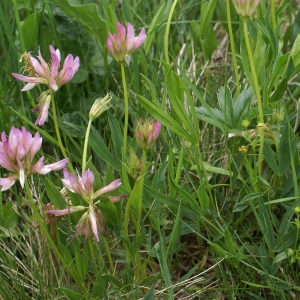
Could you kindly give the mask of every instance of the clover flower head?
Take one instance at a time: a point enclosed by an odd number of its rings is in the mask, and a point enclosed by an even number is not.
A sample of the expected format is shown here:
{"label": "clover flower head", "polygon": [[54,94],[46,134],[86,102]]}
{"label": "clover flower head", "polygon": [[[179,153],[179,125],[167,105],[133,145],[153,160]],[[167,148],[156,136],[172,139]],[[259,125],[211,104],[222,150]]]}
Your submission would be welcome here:
{"label": "clover flower head", "polygon": [[35,86],[39,84],[46,84],[51,92],[55,92],[64,84],[70,81],[79,68],[80,62],[78,55],[74,60],[73,54],[69,54],[65,59],[62,70],[59,72],[61,57],[59,49],[55,49],[51,44],[48,49],[50,49],[51,59],[49,64],[46,63],[42,56],[39,47],[38,54],[38,60],[31,55],[32,54],[26,52],[20,57],[24,59],[24,70],[28,73],[28,77],[20,74],[12,73],[15,78],[22,81],[27,82],[27,84],[23,87],[22,91],[26,91],[30,90]]}
{"label": "clover flower head", "polygon": [[46,174],[50,172],[64,168],[68,162],[69,159],[67,158],[55,163],[47,165],[44,165],[44,159],[43,155],[34,165],[32,162],[35,155],[40,149],[42,143],[42,139],[37,131],[34,137],[23,126],[21,130],[16,128],[13,125],[7,140],[5,132],[2,131],[0,145],[0,166],[9,171],[9,176],[5,178],[0,178],[0,186],[2,186],[2,191],[9,189],[18,179],[23,189],[26,177],[37,173],[42,174]]}
{"label": "clover flower head", "polygon": [[141,149],[146,150],[150,149],[157,139],[160,133],[161,129],[161,124],[159,121],[155,122],[150,118],[151,119],[140,120],[137,125],[135,130],[135,134],[136,140],[138,145]]}
{"label": "clover flower head", "polygon": [[[58,216],[60,216],[79,211],[83,210],[87,210],[82,216],[77,225],[75,233],[72,240],[77,236],[84,233],[85,239],[85,243],[91,232],[92,232],[97,242],[99,242],[99,233],[105,235],[104,223],[104,219],[101,211],[97,207],[93,201],[97,199],[101,196],[114,190],[118,188],[122,183],[120,179],[114,181],[108,185],[94,192],[93,184],[94,180],[94,174],[89,170],[85,170],[80,177],[80,174],[75,175],[70,173],[64,168],[64,177],[62,181],[64,185],[70,192],[79,194],[83,199],[87,202],[88,206],[70,206],[62,210],[47,210],[47,214],[52,214]],[[107,196],[113,202],[117,202],[124,198],[128,196],[126,194],[122,194],[117,196]]]}
{"label": "clover flower head", "polygon": [[144,27],[136,38],[134,35],[134,29],[131,23],[127,22],[127,31],[121,23],[117,22],[117,33],[111,34],[109,31],[109,36],[107,40],[107,47],[109,51],[115,59],[117,61],[121,63],[125,61],[129,65],[131,58],[132,53],[140,47],[141,47],[144,42],[146,38],[146,33]]}

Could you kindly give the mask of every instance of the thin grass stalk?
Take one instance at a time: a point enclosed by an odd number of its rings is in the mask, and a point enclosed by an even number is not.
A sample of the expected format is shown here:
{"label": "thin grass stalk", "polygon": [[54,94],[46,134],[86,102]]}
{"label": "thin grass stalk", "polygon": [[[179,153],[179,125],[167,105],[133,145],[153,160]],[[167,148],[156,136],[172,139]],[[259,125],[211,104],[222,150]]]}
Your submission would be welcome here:
{"label": "thin grass stalk", "polygon": [[178,2],[178,0],[175,0],[172,5],[168,18],[166,25],[166,29],[164,39],[164,49],[165,59],[167,64],[170,65],[169,54],[168,48],[169,42],[169,37],[171,21],[174,13],[175,8]]}
{"label": "thin grass stalk", "polygon": [[[57,116],[56,109],[55,101],[53,93],[51,93],[51,103],[53,119],[55,129],[58,143],[61,151],[64,157],[64,158],[68,158],[68,157],[65,150],[64,146],[63,146],[61,137],[58,124],[58,120]],[[71,171],[74,173],[74,169],[69,159],[68,165]]]}
{"label": "thin grass stalk", "polygon": [[239,78],[237,62],[236,57],[235,47],[233,34],[232,27],[230,9],[230,0],[226,0],[226,7],[227,15],[228,29],[229,33],[231,50],[232,54],[232,58],[234,67],[235,78],[236,82],[236,93],[238,97],[240,94],[240,89]]}

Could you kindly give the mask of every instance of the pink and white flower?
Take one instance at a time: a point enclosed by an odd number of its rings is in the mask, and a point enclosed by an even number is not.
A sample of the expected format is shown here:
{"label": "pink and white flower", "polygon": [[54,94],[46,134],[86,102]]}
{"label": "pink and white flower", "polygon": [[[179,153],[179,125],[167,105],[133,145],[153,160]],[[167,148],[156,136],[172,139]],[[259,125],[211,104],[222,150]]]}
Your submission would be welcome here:
{"label": "pink and white flower", "polygon": [[146,39],[146,33],[144,27],[136,38],[134,35],[134,29],[131,23],[127,22],[127,31],[121,23],[117,22],[117,33],[111,34],[109,31],[109,36],[107,40],[107,47],[109,51],[115,59],[115,60],[121,63],[123,63],[125,60],[128,65],[131,59],[131,54],[140,47],[141,47]]}
{"label": "pink and white flower", "polygon": [[62,160],[52,164],[44,165],[44,159],[43,155],[35,164],[32,164],[33,158],[40,149],[42,143],[42,139],[37,131],[34,137],[23,126],[21,130],[16,128],[13,125],[7,140],[5,132],[2,131],[0,145],[0,166],[8,170],[10,176],[5,178],[0,178],[0,186],[2,186],[2,191],[9,189],[18,179],[23,189],[26,177],[37,173],[42,174],[46,174],[52,171],[59,170],[65,167],[69,160],[68,158]]}
{"label": "pink and white flower", "polygon": [[[100,210],[96,206],[93,201],[98,199],[101,196],[114,190],[118,188],[122,183],[120,179],[115,180],[108,185],[94,192],[93,184],[94,180],[94,174],[89,170],[85,170],[82,174],[82,178],[79,174],[75,175],[70,173],[65,169],[63,171],[65,177],[61,180],[66,188],[73,193],[79,194],[88,204],[88,206],[71,206],[66,208],[62,210],[47,210],[47,214],[52,214],[56,216],[60,216],[79,211],[83,210],[87,210],[82,216],[77,225],[75,233],[72,239],[73,240],[77,235],[81,234],[85,234],[85,241],[86,241],[91,231],[92,231],[97,242],[99,242],[98,233],[105,235],[104,223],[104,219]],[[118,196],[107,196],[113,202],[117,202],[126,197],[126,194],[122,194]]]}
{"label": "pink and white flower", "polygon": [[51,44],[49,47],[51,55],[51,59],[50,64],[46,63],[42,56],[39,47],[38,53],[38,57],[39,61],[28,53],[23,54],[23,56],[25,63],[24,67],[27,72],[29,76],[25,76],[20,74],[12,73],[15,78],[22,81],[27,82],[27,84],[23,87],[22,91],[27,91],[31,89],[35,86],[39,84],[46,84],[49,88],[51,92],[55,92],[64,84],[70,81],[79,68],[80,62],[78,55],[74,60],[73,54],[69,54],[66,58],[64,62],[62,70],[59,72],[61,57],[59,49],[55,49]]}
{"label": "pink and white flower", "polygon": [[39,84],[46,84],[49,89],[41,93],[38,100],[38,105],[33,110],[33,112],[40,112],[39,116],[35,123],[37,125],[43,125],[48,117],[48,111],[51,101],[52,96],[61,86],[70,81],[78,70],[79,69],[80,61],[78,56],[74,59],[73,55],[69,54],[65,59],[62,70],[59,72],[61,57],[59,49],[54,50],[54,46],[50,45],[51,60],[49,64],[44,61],[39,48],[38,53],[38,60],[29,53],[25,53],[21,56],[24,60],[24,70],[27,72],[28,76],[20,75],[22,74],[12,73],[12,77],[28,83],[23,87],[22,91],[27,91]]}

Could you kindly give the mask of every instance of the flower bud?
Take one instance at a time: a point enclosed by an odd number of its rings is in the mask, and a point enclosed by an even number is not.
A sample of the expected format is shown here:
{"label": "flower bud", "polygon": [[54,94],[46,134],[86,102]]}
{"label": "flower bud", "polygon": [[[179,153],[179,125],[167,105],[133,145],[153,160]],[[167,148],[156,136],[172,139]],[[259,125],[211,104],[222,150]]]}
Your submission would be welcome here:
{"label": "flower bud", "polygon": [[246,18],[250,17],[254,12],[257,6],[260,2],[260,0],[232,0],[237,12],[241,17]]}
{"label": "flower bud", "polygon": [[135,132],[136,140],[138,145],[141,149],[146,150],[150,149],[155,142],[159,135],[161,130],[161,123],[158,121],[154,123],[152,119],[147,119],[145,120],[140,120],[137,125],[136,128]]}
{"label": "flower bud", "polygon": [[96,99],[90,110],[89,114],[89,118],[93,120],[100,116],[103,112],[107,110],[111,107],[111,102],[110,104],[112,97],[110,93],[103,98],[100,98]]}

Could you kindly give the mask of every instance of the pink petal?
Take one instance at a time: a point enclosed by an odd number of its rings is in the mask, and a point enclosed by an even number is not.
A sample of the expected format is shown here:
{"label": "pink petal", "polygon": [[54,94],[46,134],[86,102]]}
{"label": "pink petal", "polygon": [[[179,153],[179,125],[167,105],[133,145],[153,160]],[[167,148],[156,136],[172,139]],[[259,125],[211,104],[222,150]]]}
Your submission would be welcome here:
{"label": "pink petal", "polygon": [[59,170],[65,167],[69,160],[69,158],[65,158],[65,159],[59,161],[55,163],[47,165],[44,165],[44,166],[38,173],[45,175],[46,174],[50,172],[50,171],[54,171]]}
{"label": "pink petal", "polygon": [[98,243],[99,241],[98,232],[97,223],[95,215],[94,209],[90,207],[89,217],[92,229],[95,237],[97,241]]}
{"label": "pink petal", "polygon": [[97,191],[94,195],[94,199],[95,199],[104,194],[114,190],[118,188],[122,183],[121,179],[118,179],[114,181],[108,185]]}
{"label": "pink petal", "polygon": [[[126,37],[126,32],[125,28],[121,23],[117,22],[116,25],[117,23],[117,39],[119,40],[120,44],[121,44],[125,43]],[[128,24],[130,24],[129,22]]]}
{"label": "pink petal", "polygon": [[48,114],[49,108],[51,101],[46,101],[45,103],[41,103],[41,105],[39,105],[32,111],[39,111],[40,113],[36,121],[35,120],[35,125],[39,125],[39,126],[43,125],[48,118]]}
{"label": "pink petal", "polygon": [[127,27],[127,34],[126,45],[126,49],[127,53],[131,53],[133,51],[132,49],[134,45],[135,40],[134,33],[134,29],[131,23],[128,22]]}
{"label": "pink petal", "polygon": [[31,77],[20,75],[21,74],[12,73],[12,76],[19,80],[20,80],[24,82],[36,83],[36,84],[40,83],[44,83],[47,84],[47,80],[42,78],[36,77]]}
{"label": "pink petal", "polygon": [[31,62],[35,70],[39,75],[43,77],[47,77],[48,75],[45,71],[41,65],[38,61],[38,60],[33,57],[30,57]]}
{"label": "pink petal", "polygon": [[126,194],[122,194],[118,196],[108,196],[108,197],[111,201],[115,203],[116,202],[118,202],[122,199],[128,197],[128,195]]}
{"label": "pink petal", "polygon": [[140,33],[138,37],[135,38],[134,44],[132,48],[132,52],[139,48],[139,46],[140,48],[145,41],[146,39],[146,33],[144,28],[143,28]]}
{"label": "pink petal", "polygon": [[39,132],[37,132],[32,140],[33,141],[30,149],[30,154],[31,160],[40,149],[42,144],[42,138],[40,136]]}
{"label": "pink petal", "polygon": [[48,210],[47,213],[52,214],[58,216],[66,215],[67,214],[80,211],[88,208],[84,206],[77,206],[75,207],[69,207],[62,210]]}
{"label": "pink petal", "polygon": [[158,121],[159,122],[155,122],[153,126],[153,138],[156,139],[157,139],[160,133],[162,124]]}
{"label": "pink petal", "polygon": [[49,74],[50,72],[48,65],[43,58],[40,51],[40,47],[38,47],[38,57],[41,63],[42,68],[43,68],[45,71],[46,69]]}
{"label": "pink petal", "polygon": [[94,175],[91,170],[85,170],[82,175],[82,180],[86,189],[89,191],[91,191],[93,189]]}
{"label": "pink petal", "polygon": [[31,167],[31,174],[40,173],[40,170],[42,170],[44,166],[44,156],[42,156],[38,161],[38,162]]}
{"label": "pink petal", "polygon": [[15,183],[16,177],[14,176],[9,176],[11,177],[4,178],[0,178],[0,186],[2,186],[1,192],[2,191],[4,191],[8,189]]}
{"label": "pink petal", "polygon": [[73,77],[74,76],[74,72],[72,67],[68,67],[65,71],[64,75],[59,79],[59,85],[61,86],[66,83],[70,81]]}
{"label": "pink petal", "polygon": [[22,91],[26,91],[30,90],[36,86],[38,84],[36,83],[29,83],[25,85],[21,90]]}

